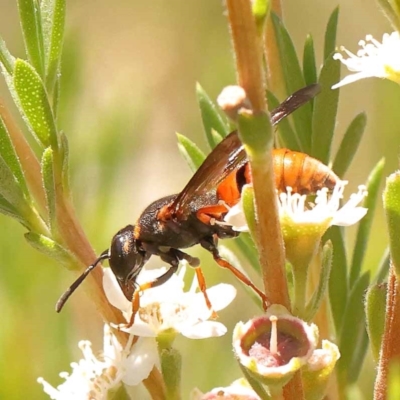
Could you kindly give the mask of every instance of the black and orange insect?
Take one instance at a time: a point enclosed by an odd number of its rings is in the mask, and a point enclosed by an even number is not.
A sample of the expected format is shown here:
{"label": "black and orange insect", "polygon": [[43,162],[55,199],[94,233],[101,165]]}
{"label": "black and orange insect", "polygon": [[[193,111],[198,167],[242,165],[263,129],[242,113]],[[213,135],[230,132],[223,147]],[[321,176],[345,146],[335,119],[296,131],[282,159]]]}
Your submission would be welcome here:
{"label": "black and orange insect", "polygon": [[[208,307],[212,308],[206,293],[206,286],[198,258],[193,257],[180,250],[199,244],[210,252],[218,265],[229,270],[241,281],[252,288],[261,298],[265,307],[268,303],[268,299],[245,275],[220,256],[217,246],[217,239],[233,238],[239,235],[230,225],[220,224],[229,208],[239,202],[242,187],[251,181],[251,173],[244,149],[235,130],[216,146],[180,193],[161,198],[152,203],[142,212],[135,225],[128,225],[115,234],[111,242],[111,247],[102,253],[69,288],[61,297],[57,303],[55,310],[60,311],[69,297],[91,271],[103,260],[108,259],[111,268],[126,298],[132,302],[132,315],[129,325],[133,325],[135,314],[139,308],[140,292],[164,284],[176,271],[181,260],[185,260],[195,269],[200,288],[203,293]],[[323,187],[333,188],[339,179],[329,168],[319,161],[303,153],[282,149],[272,151],[277,190],[283,191],[290,185],[295,193],[313,193]],[[310,85],[296,92],[270,113],[273,126],[314,97],[319,91],[319,85]],[[153,281],[139,286],[136,282],[137,276],[152,255],[159,257],[171,267],[162,275]]]}

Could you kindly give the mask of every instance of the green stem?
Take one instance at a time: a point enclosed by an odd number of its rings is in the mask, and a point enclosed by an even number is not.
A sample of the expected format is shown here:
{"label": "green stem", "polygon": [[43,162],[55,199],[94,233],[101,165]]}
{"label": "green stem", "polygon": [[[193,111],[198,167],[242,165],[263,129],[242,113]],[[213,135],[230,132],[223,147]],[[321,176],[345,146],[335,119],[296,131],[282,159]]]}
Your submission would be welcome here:
{"label": "green stem", "polygon": [[181,398],[180,390],[181,382],[181,375],[182,359],[181,355],[177,349],[171,348],[164,348],[160,350],[161,369],[165,384],[166,390],[166,400],[180,400]]}
{"label": "green stem", "polygon": [[278,213],[271,151],[273,142],[273,135],[267,111],[261,41],[262,36],[258,33],[251,7],[251,2],[247,0],[227,0],[228,16],[233,44],[235,51],[239,85],[243,87],[252,106],[251,112],[246,115],[242,113],[239,117],[239,130],[240,136],[244,143],[251,167],[257,218],[257,233],[255,241],[259,251],[260,263],[263,273],[263,280],[266,294],[271,303],[280,303],[290,310],[290,302],[286,280],[284,248]]}
{"label": "green stem", "polygon": [[294,296],[293,313],[300,318],[304,318],[306,306],[307,283],[308,281],[308,265],[293,265],[294,292]]}
{"label": "green stem", "polygon": [[265,113],[253,114],[242,112],[239,116],[238,121],[239,133],[246,149],[251,167],[257,220],[256,232],[254,239],[257,245],[263,274],[263,280],[266,294],[271,304],[281,304],[290,310],[290,302],[286,278],[284,247],[280,223],[279,219],[271,150],[273,141],[273,134],[269,116]]}

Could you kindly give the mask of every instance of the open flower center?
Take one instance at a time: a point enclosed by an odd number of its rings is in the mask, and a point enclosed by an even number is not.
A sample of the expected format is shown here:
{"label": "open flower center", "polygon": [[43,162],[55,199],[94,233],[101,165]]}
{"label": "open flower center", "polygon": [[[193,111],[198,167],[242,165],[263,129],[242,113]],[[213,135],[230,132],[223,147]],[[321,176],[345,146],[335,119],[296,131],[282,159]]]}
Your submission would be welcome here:
{"label": "open flower center", "polygon": [[273,315],[269,318],[271,323],[270,330],[260,334],[250,346],[248,350],[248,355],[254,358],[257,363],[266,367],[277,367],[287,364],[291,358],[305,355],[307,351],[307,347],[294,336],[287,332],[278,328],[278,317]]}

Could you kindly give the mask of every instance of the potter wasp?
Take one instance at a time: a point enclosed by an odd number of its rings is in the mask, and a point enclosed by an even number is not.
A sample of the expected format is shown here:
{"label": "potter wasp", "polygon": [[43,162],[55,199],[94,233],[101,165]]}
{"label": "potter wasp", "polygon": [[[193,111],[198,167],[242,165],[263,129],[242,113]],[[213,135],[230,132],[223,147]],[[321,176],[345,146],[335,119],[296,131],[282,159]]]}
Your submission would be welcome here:
{"label": "potter wasp", "polygon": [[[180,250],[199,244],[210,252],[218,265],[229,270],[241,281],[252,288],[261,298],[264,305],[268,305],[268,298],[245,275],[220,256],[217,246],[217,239],[235,238],[239,233],[233,230],[231,226],[221,222],[230,208],[239,202],[242,188],[246,183],[251,183],[251,173],[244,149],[236,131],[233,131],[216,146],[180,193],[164,197],[150,204],[142,213],[134,225],[128,225],[115,234],[111,242],[111,246],[98,257],[57,301],[56,311],[60,312],[66,301],[91,271],[104,260],[108,259],[111,268],[126,298],[132,302],[132,316],[128,326],[132,325],[140,305],[139,300],[142,291],[158,286],[164,283],[177,271],[180,261],[185,260],[195,269],[200,289],[203,293],[208,307],[212,308],[206,293],[206,286],[198,258],[193,257]],[[294,192],[302,193],[314,193],[322,187],[333,188],[339,179],[327,166],[306,154],[285,149],[275,149],[272,154],[277,191],[284,191],[289,185]],[[298,108],[313,98],[320,90],[319,85],[310,85],[296,92],[271,112],[271,123],[275,125]],[[152,255],[157,256],[170,266],[164,274],[152,281],[139,286],[136,282],[137,276]]]}

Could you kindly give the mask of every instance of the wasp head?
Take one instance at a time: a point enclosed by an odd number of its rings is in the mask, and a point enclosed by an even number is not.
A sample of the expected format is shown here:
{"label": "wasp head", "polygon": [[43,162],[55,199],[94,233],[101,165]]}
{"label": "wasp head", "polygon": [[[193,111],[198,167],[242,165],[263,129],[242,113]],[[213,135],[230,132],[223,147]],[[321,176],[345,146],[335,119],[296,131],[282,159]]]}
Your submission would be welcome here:
{"label": "wasp head", "polygon": [[113,237],[109,253],[109,264],[114,274],[122,286],[123,285],[134,284],[138,275],[147,259],[145,250],[140,246],[140,242],[135,238],[134,231],[134,226],[129,225],[122,229]]}

